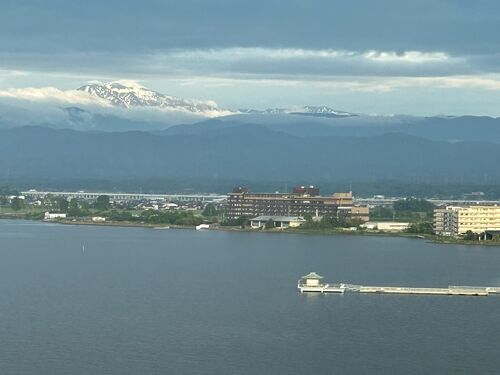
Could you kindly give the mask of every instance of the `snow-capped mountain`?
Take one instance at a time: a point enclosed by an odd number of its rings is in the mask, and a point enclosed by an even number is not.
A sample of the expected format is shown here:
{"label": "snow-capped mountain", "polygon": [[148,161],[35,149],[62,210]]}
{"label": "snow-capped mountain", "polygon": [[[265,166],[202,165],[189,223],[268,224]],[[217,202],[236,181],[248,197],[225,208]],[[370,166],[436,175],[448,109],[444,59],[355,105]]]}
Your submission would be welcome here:
{"label": "snow-capped mountain", "polygon": [[103,99],[113,105],[126,108],[143,107],[153,107],[173,111],[178,111],[210,117],[224,116],[232,114],[234,112],[219,108],[215,102],[190,99],[185,99],[173,96],[165,95],[138,85],[125,85],[119,82],[109,82],[111,83],[99,84],[95,83],[82,86],[78,90],[83,91],[97,98]]}
{"label": "snow-capped mountain", "polygon": [[355,114],[343,111],[336,110],[331,108],[332,107],[324,106],[305,106],[300,110],[295,112],[297,112],[303,114],[307,114],[328,115],[332,115],[340,117],[346,117],[355,116]]}
{"label": "snow-capped mountain", "polygon": [[217,104],[213,101],[203,101],[191,99],[185,99],[174,96],[165,95],[136,84],[125,84],[121,82],[111,82],[103,84],[97,83],[85,85],[77,89],[107,102],[111,105],[126,108],[138,108],[143,107],[158,108],[170,111],[180,112],[207,117],[216,117],[239,114],[286,115],[285,114],[324,117],[349,117],[357,115],[348,112],[335,110],[327,106],[308,106],[284,108],[269,108],[264,110],[242,109],[235,111],[219,108]]}
{"label": "snow-capped mountain", "polygon": [[240,113],[249,114],[257,114],[280,115],[286,114],[299,115],[313,116],[324,117],[349,117],[356,116],[356,114],[351,113],[343,111],[339,111],[331,108],[327,106],[305,106],[301,107],[281,108],[269,108],[264,110],[244,109],[239,110]]}
{"label": "snow-capped mountain", "polygon": [[264,110],[248,109],[239,109],[238,111],[243,114],[273,114],[271,115],[287,114],[291,112],[288,109],[284,108],[269,108]]}

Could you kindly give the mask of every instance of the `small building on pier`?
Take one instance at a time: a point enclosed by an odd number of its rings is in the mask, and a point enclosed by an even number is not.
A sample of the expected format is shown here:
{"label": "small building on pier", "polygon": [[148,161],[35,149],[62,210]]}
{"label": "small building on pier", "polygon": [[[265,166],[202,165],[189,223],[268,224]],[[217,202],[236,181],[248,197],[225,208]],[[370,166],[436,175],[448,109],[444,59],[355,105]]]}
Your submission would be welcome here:
{"label": "small building on pier", "polygon": [[322,285],[321,280],[324,278],[315,272],[310,272],[309,274],[302,277],[301,280],[304,285],[310,287],[321,287]]}

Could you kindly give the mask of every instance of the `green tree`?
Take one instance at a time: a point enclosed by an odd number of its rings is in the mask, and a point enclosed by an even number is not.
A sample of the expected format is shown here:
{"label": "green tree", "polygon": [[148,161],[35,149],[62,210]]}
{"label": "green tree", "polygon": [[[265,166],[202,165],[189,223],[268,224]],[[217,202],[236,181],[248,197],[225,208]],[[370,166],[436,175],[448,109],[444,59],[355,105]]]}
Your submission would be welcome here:
{"label": "green tree", "polygon": [[55,202],[57,209],[61,212],[67,212],[68,210],[69,204],[66,198],[61,197],[57,197],[56,199],[55,197]]}
{"label": "green tree", "polygon": [[205,207],[202,213],[203,216],[208,217],[212,217],[217,216],[217,210],[214,204],[212,203],[208,203]]}
{"label": "green tree", "polygon": [[470,230],[469,230],[463,235],[463,239],[469,241],[477,241],[479,238],[478,234],[473,232]]}
{"label": "green tree", "polygon": [[500,242],[500,234],[497,234],[493,236],[492,239],[493,242]]}
{"label": "green tree", "polygon": [[133,216],[130,212],[126,211],[122,211],[112,210],[108,212],[107,211],[106,216],[107,218],[112,221],[137,221],[138,218]]}
{"label": "green tree", "polygon": [[110,207],[110,199],[108,195],[99,195],[94,205],[95,208],[99,210],[108,210]]}
{"label": "green tree", "polygon": [[421,212],[433,212],[435,205],[428,201],[424,199],[418,198],[407,198],[394,202],[393,206],[395,211],[402,212],[400,211]]}
{"label": "green tree", "polygon": [[20,199],[19,197],[13,197],[11,201],[10,206],[13,210],[17,211],[22,209],[25,205],[24,199]]}
{"label": "green tree", "polygon": [[390,208],[385,207],[381,206],[377,206],[373,208],[370,208],[370,219],[392,219],[394,216],[394,211]]}
{"label": "green tree", "polygon": [[68,211],[68,215],[72,217],[79,217],[88,216],[89,212],[86,210],[82,210],[80,207],[78,200],[74,198],[70,200],[69,205]]}
{"label": "green tree", "polygon": [[79,204],[77,199],[76,198],[72,198],[69,203],[69,209],[77,209],[79,208]]}
{"label": "green tree", "polygon": [[407,198],[394,202],[393,206],[396,218],[412,221],[416,221],[429,220],[433,215],[433,210],[435,209],[435,205],[429,202],[424,199],[418,198]]}
{"label": "green tree", "polygon": [[428,222],[418,222],[410,224],[410,225],[406,231],[406,232],[410,233],[423,234],[434,234],[434,231],[432,223]]}
{"label": "green tree", "polygon": [[243,229],[245,228],[249,221],[249,217],[243,216],[236,219],[227,219],[223,222],[220,224],[223,226],[238,226]]}

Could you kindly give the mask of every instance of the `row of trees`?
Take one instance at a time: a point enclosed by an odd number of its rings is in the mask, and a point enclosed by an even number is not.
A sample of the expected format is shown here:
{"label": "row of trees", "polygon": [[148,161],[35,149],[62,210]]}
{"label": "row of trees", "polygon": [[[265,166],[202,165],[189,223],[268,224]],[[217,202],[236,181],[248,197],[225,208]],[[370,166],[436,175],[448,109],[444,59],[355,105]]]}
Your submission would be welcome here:
{"label": "row of trees", "polygon": [[58,197],[55,198],[56,205],[59,211],[68,213],[69,216],[83,216],[81,211],[88,213],[90,209],[94,209],[99,211],[103,211],[111,209],[110,197],[106,195],[99,195],[96,201],[91,204],[87,202],[79,202],[76,198],[72,198],[69,202],[64,198]]}
{"label": "row of trees", "polygon": [[24,208],[25,206],[25,200],[20,198],[16,196],[17,197],[12,198],[10,204],[11,209],[18,211]]}
{"label": "row of trees", "polygon": [[395,202],[392,207],[377,206],[370,210],[370,218],[373,220],[393,220],[408,221],[412,222],[406,231],[407,233],[422,234],[434,234],[432,222],[435,205],[425,199],[412,197],[410,198],[401,199]]}
{"label": "row of trees", "polygon": [[[485,236],[485,233],[476,233],[470,230],[469,230],[463,235],[462,239],[468,241],[478,241]],[[500,242],[500,234],[495,234],[491,239],[492,242]]]}
{"label": "row of trees", "polygon": [[406,231],[407,233],[420,234],[434,234],[434,230],[433,226],[431,222],[418,222],[414,223],[411,223],[407,230]]}
{"label": "row of trees", "polygon": [[396,212],[417,212],[432,213],[435,207],[433,203],[421,198],[415,198],[411,197],[413,198],[408,198],[399,200],[393,203],[393,207]]}
{"label": "row of trees", "polygon": [[[108,196],[106,195],[100,195],[92,205],[84,202],[78,202],[75,198],[67,202],[67,206],[63,205],[58,207],[63,212],[67,212],[69,217],[86,217],[96,213],[95,211],[92,213],[91,209],[97,210],[98,214],[104,216],[109,220],[114,221],[141,222],[153,224],[161,224],[184,225],[192,226],[197,225],[203,222],[203,218],[196,215],[192,212],[180,211],[167,211],[147,210],[137,213],[130,211],[113,209]],[[207,205],[203,213],[205,217],[217,216],[217,211],[214,205]]]}
{"label": "row of trees", "polygon": [[300,228],[307,229],[315,229],[324,230],[329,229],[342,228],[357,227],[362,224],[362,221],[358,219],[352,219],[342,216],[335,217],[331,216],[323,216],[321,220],[317,221],[314,221],[311,215],[305,215],[306,222]]}
{"label": "row of trees", "polygon": [[200,224],[205,220],[201,217],[196,215],[190,211],[165,211],[145,210],[138,214],[133,214],[129,211],[124,211],[112,210],[105,213],[106,217],[110,220],[115,221],[137,222],[153,224],[167,224],[178,225],[195,226]]}
{"label": "row of trees", "polygon": [[432,221],[433,213],[435,205],[425,199],[417,198],[408,198],[395,201],[392,207],[377,206],[370,210],[370,216],[372,220],[391,220],[414,221]]}
{"label": "row of trees", "polygon": [[[70,216],[76,216],[76,217],[89,215],[90,209],[102,211],[107,210],[111,207],[109,196],[105,195],[100,195],[92,205],[86,202],[80,202],[74,198],[69,201],[65,198],[61,197],[54,197],[50,196],[46,197],[42,200],[40,208],[44,209],[58,211],[56,212],[66,213]],[[18,211],[27,207],[26,200],[15,196],[11,199],[4,195],[0,196],[0,204],[5,205],[9,204],[11,209]]]}

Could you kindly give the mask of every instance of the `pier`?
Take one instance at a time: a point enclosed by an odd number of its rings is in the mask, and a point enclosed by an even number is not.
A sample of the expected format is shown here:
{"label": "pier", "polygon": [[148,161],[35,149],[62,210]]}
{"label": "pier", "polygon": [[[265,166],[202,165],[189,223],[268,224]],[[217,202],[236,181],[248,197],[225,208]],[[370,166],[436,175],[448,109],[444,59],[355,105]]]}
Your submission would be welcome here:
{"label": "pier", "polygon": [[307,275],[299,279],[297,287],[301,293],[307,292],[318,293],[341,293],[350,292],[361,293],[384,294],[424,295],[466,296],[486,296],[500,294],[500,287],[468,286],[429,287],[410,287],[388,286],[367,286],[342,283],[331,284],[322,282],[323,277],[314,272],[312,272]]}

